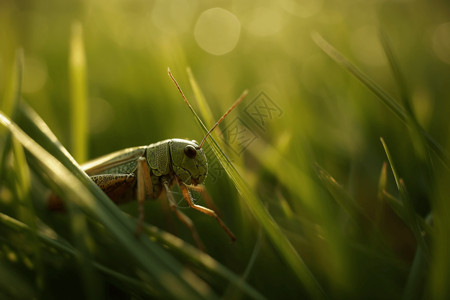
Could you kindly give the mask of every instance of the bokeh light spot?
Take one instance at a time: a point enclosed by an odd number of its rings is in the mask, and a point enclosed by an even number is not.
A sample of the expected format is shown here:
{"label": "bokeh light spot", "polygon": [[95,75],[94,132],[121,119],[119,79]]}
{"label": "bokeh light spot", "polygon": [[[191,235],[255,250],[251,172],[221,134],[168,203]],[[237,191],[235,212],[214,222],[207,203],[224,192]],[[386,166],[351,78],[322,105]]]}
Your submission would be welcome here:
{"label": "bokeh light spot", "polygon": [[231,52],[236,46],[239,40],[241,26],[237,17],[227,10],[220,8],[213,8],[205,11],[200,15],[196,23],[194,31],[194,36],[197,43],[203,50],[211,54],[218,55],[222,55]]}

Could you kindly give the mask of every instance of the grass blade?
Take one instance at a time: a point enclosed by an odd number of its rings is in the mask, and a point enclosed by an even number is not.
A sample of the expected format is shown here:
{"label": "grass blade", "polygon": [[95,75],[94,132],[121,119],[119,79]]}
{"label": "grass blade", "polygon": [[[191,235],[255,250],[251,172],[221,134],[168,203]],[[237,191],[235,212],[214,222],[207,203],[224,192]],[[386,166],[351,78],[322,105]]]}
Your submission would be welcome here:
{"label": "grass blade", "polygon": [[[149,284],[135,279],[117,272],[97,262],[93,262],[93,265],[99,273],[101,272],[113,279],[125,283],[129,286],[141,291],[148,296],[158,294]],[[37,235],[42,247],[42,251],[48,251],[53,256],[60,254],[65,256],[69,261],[77,256],[77,250],[71,247],[67,244],[49,237],[48,235],[41,231],[37,231]],[[7,215],[0,213],[0,224],[2,224],[2,228],[10,231],[12,235],[32,235],[33,231],[29,226]],[[31,296],[26,299],[32,298]]]}
{"label": "grass blade", "polygon": [[320,166],[316,163],[316,171],[317,175],[334,200],[339,204],[352,219],[357,225],[362,216],[366,221],[370,221],[370,219],[364,211],[344,189],[331,175]]}
{"label": "grass blade", "polygon": [[88,122],[87,109],[87,100],[86,63],[83,38],[83,32],[81,23],[77,22],[72,25],[72,29],[70,43],[69,71],[70,83],[70,100],[72,149],[73,157],[80,163],[85,162],[87,157],[87,126]]}
{"label": "grass blade", "polygon": [[254,216],[259,222],[274,246],[285,261],[287,265],[291,267],[294,272],[305,287],[311,297],[318,299],[323,298],[325,295],[322,288],[303,260],[288,239],[281,230],[277,223],[266,209],[260,199],[253,193],[251,189],[231,163],[226,156],[222,155],[218,145],[213,140],[210,145],[219,160],[230,178],[250,209]]}
{"label": "grass blade", "polygon": [[30,171],[26,162],[25,154],[22,146],[14,137],[13,139],[14,167],[16,177],[16,185],[15,189],[17,196],[17,198],[22,200],[21,206],[18,208],[22,208],[19,214],[25,222],[31,229],[30,241],[29,245],[32,251],[33,262],[36,270],[36,285],[39,290],[42,290],[44,283],[43,284],[44,276],[44,271],[42,262],[41,251],[39,247],[37,233],[37,228],[35,211],[30,196],[31,190],[30,175]]}
{"label": "grass blade", "polygon": [[[254,299],[262,299],[263,297],[255,290],[250,286],[244,282],[235,274],[208,255],[193,247],[179,238],[150,225],[145,224],[144,228],[144,232],[148,234],[157,241],[168,247],[169,250],[180,256],[211,273],[221,277],[240,287],[242,291]],[[21,108],[22,116],[22,125],[35,136],[37,136],[43,145],[56,157],[63,162],[68,164],[68,168],[73,168],[77,164],[68,153],[66,149],[62,146],[51,131],[39,116],[23,102]],[[112,202],[108,198],[108,204]]]}
{"label": "grass blade", "polygon": [[112,204],[105,194],[79,169],[75,166],[70,167],[78,171],[74,174],[59,161],[52,156],[0,112],[0,123],[7,128],[32,156],[36,158],[49,178],[54,181],[59,190],[59,195],[65,195],[66,199],[80,207],[82,211],[98,220],[107,229],[138,263],[141,269],[150,275],[169,294],[176,298],[182,297],[189,298],[215,298],[215,296],[205,283],[173,258],[158,245],[148,239],[137,240],[134,236],[135,225],[124,217],[122,212]]}
{"label": "grass blade", "polygon": [[217,275],[229,281],[234,286],[240,289],[240,291],[244,293],[252,299],[265,299],[261,294],[234,273],[212,258],[212,257],[189,244],[185,242],[181,239],[167,232],[161,230],[152,225],[144,224],[144,232],[145,232],[167,247],[171,251],[193,263],[198,267]]}
{"label": "grass blade", "polygon": [[[21,95],[22,77],[23,69],[23,52],[21,49],[16,51],[15,63],[13,67],[11,78],[6,90],[4,98],[3,107],[5,114],[11,118],[15,118],[16,113],[18,105]],[[11,144],[11,137],[9,131],[6,137],[4,146],[0,154],[0,184],[3,180],[2,176],[5,176],[6,162],[7,157]],[[0,127],[0,134],[4,132],[6,128]]]}
{"label": "grass blade", "polygon": [[[23,63],[24,57],[23,59],[24,54],[22,49],[17,49],[15,56],[15,62],[13,65],[11,73],[13,73],[7,78],[11,78],[7,85],[1,108],[8,117],[13,115],[19,99],[21,95],[22,78],[23,70]],[[0,128],[0,133],[4,131],[4,128]]]}
{"label": "grass blade", "polygon": [[330,57],[341,66],[348,71],[359,80],[377,96],[402,122],[406,122],[407,116],[405,110],[395,100],[358,68],[354,65],[332,46],[320,35],[318,33],[314,33],[312,36],[316,44]]}
{"label": "grass blade", "polygon": [[[192,72],[190,68],[187,68],[187,71],[191,87],[192,87],[194,95],[200,110],[200,113],[203,117],[208,128],[211,128],[215,122],[213,115],[209,106]],[[219,128],[215,129],[218,130]]]}
{"label": "grass blade", "polygon": [[[286,263],[294,272],[312,298],[320,299],[325,297],[324,291],[303,260],[270,214],[242,177],[211,135],[207,140],[219,161],[230,178],[233,182],[236,188],[248,206],[251,212],[261,225],[274,246]],[[202,128],[208,133],[208,130],[191,106],[188,105],[195,118]],[[200,96],[197,96],[197,99],[205,99]],[[195,78],[191,77],[191,81],[195,82]],[[206,102],[202,105],[207,106]],[[178,87],[180,91],[182,89]]]}
{"label": "grass blade", "polygon": [[[342,67],[352,74],[355,77],[377,96],[379,100],[391,110],[408,128],[411,124],[408,121],[409,117],[407,111],[399,104],[392,97],[373,81],[369,77],[353,64],[331,45],[318,33],[313,33],[312,37],[315,43],[331,58]],[[417,129],[420,135],[424,137],[428,146],[429,146],[448,169],[450,165],[450,160],[448,154],[441,145],[434,140],[420,125]]]}
{"label": "grass blade", "polygon": [[400,69],[400,67],[390,45],[387,35],[382,31],[379,32],[380,40],[389,63],[395,80],[399,89],[401,102],[402,103],[408,117],[407,121],[409,126],[408,126],[410,130],[412,141],[420,157],[424,158],[427,162],[426,166],[429,168],[432,164],[426,146],[426,142],[425,137],[420,133],[423,131],[415,114],[412,106],[410,94],[405,80]]}
{"label": "grass blade", "polygon": [[427,258],[429,254],[428,246],[422,234],[422,229],[416,213],[415,212],[412,202],[407,193],[405,185],[403,181],[399,176],[393,162],[391,155],[387,146],[383,138],[380,138],[381,142],[383,146],[390,165],[398,189],[400,194],[405,212],[407,223],[413,233],[415,237],[417,242],[422,249]]}
{"label": "grass blade", "polygon": [[427,271],[427,260],[421,247],[418,247],[416,252],[414,258],[407,281],[405,289],[403,295],[402,300],[416,300],[423,299],[422,294],[424,286],[424,282],[425,274]]}
{"label": "grass blade", "polygon": [[387,58],[395,79],[400,92],[400,99],[407,114],[410,120],[417,122],[417,120],[413,111],[411,103],[410,94],[407,87],[406,83],[396,59],[393,52],[387,37],[383,31],[380,31],[379,36],[380,36],[380,40]]}

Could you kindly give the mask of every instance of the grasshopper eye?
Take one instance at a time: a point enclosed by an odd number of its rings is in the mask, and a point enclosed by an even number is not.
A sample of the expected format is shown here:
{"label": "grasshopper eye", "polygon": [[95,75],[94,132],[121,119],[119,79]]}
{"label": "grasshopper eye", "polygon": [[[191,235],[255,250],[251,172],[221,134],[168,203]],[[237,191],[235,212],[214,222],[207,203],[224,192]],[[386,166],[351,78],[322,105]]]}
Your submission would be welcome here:
{"label": "grasshopper eye", "polygon": [[192,145],[188,145],[184,148],[184,152],[186,156],[192,159],[196,157],[197,153],[196,149]]}

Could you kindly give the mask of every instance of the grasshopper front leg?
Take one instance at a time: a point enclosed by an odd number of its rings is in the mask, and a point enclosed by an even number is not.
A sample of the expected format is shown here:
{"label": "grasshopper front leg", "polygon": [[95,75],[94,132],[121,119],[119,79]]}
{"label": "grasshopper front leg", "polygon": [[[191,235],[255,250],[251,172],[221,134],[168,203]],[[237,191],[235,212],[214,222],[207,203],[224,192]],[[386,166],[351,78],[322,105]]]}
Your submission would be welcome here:
{"label": "grasshopper front leg", "polygon": [[199,236],[197,231],[191,219],[183,213],[177,208],[177,205],[175,200],[169,187],[169,185],[167,181],[163,181],[163,183],[168,201],[169,201],[170,208],[175,212],[177,216],[190,230],[194,240],[200,250],[205,251],[205,247]]}
{"label": "grasshopper front leg", "polygon": [[181,183],[177,180],[178,185],[179,185],[182,192],[184,198],[187,202],[189,206],[203,213],[213,217],[217,220],[221,227],[224,229],[234,243],[236,239],[234,235],[231,231],[220,218],[215,211],[212,210],[208,208],[198,205],[194,204],[194,203],[191,197],[188,187],[183,183]]}
{"label": "grasshopper front leg", "polygon": [[215,211],[218,211],[211,197],[207,191],[205,186],[201,184],[194,186],[192,185],[186,186],[189,190],[194,191],[200,194],[203,199],[205,200],[206,206]]}

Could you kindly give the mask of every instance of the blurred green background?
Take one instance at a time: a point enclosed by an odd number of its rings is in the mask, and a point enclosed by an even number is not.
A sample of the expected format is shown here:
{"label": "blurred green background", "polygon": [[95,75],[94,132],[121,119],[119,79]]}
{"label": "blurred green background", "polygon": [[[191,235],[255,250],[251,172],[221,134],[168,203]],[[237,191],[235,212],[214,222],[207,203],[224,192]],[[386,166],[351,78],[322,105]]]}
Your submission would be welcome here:
{"label": "blurred green background", "polygon": [[[428,150],[423,151],[413,133],[363,85],[326,55],[314,42],[312,35],[317,32],[399,102],[402,95],[379,37],[379,29],[385,33],[405,79],[409,102],[420,125],[445,148],[448,143],[450,84],[450,5],[447,1],[381,0],[367,1],[287,0],[277,1],[88,1],[2,1],[0,5],[0,100],[0,109],[5,111],[7,93],[15,65],[16,50],[22,47],[24,55],[22,97],[44,120],[69,152],[74,153],[72,126],[71,79],[69,65],[71,39],[78,37],[85,54],[87,118],[76,122],[87,125],[86,150],[86,160],[128,147],[144,145],[170,138],[202,139],[203,134],[166,73],[169,66],[195,110],[199,107],[186,70],[190,68],[212,112],[213,119],[218,119],[246,88],[250,91],[243,103],[231,113],[220,127],[230,146],[224,148],[253,192],[268,210],[329,298],[445,298],[449,296],[449,256],[450,250],[448,169]],[[223,170],[214,168],[218,160],[210,155],[210,172],[206,186],[221,216],[237,236],[237,243],[231,244],[214,220],[189,209],[182,209],[194,221],[210,255],[238,275],[248,271],[246,281],[265,297],[293,299],[312,296],[284,260]],[[383,163],[388,161],[379,137],[385,140],[418,218],[434,217],[432,240],[426,235],[431,251],[424,259],[420,257],[415,236],[407,222],[403,221],[380,194],[379,181]],[[193,243],[189,232],[158,203],[147,203],[146,221]],[[80,275],[75,273],[67,277],[49,276],[54,281],[43,286],[54,289],[53,297],[61,295],[61,281],[79,281]],[[360,209],[355,224],[333,193],[333,189]],[[401,202],[401,198],[388,164],[386,191]],[[252,114],[262,92],[273,113],[260,107],[264,121]],[[219,284],[210,283],[212,290],[229,300],[240,297]],[[101,283],[111,291],[105,294],[133,298],[117,284]],[[245,132],[240,143],[232,139],[237,119]],[[137,205],[132,203],[122,208],[136,217]],[[66,292],[83,296],[83,290],[68,285]],[[53,274],[66,273],[66,268],[53,266]],[[14,262],[12,268],[23,269],[21,262]],[[4,245],[2,261],[8,258]],[[7,187],[3,187],[1,195],[5,198]],[[202,278],[209,275],[199,272]]]}

